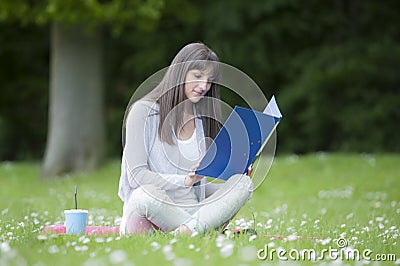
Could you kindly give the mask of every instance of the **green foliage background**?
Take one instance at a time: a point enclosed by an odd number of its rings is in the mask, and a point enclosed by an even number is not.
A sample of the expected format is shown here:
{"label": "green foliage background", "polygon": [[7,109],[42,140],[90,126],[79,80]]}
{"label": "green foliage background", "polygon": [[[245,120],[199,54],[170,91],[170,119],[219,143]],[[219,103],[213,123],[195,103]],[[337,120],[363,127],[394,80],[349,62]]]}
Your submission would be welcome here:
{"label": "green foliage background", "polygon": [[[121,149],[121,129],[123,113],[130,98],[136,87],[154,72],[168,65],[178,50],[185,44],[195,41],[203,41],[218,53],[221,60],[242,70],[257,82],[269,99],[274,93],[280,103],[284,119],[278,130],[278,152],[290,152],[303,153],[315,151],[400,152],[400,139],[398,135],[400,116],[400,42],[400,2],[394,0],[383,3],[371,0],[361,1],[346,1],[342,0],[322,1],[277,0],[259,1],[224,0],[220,1],[187,1],[181,0],[163,1],[70,1],[66,2],[53,0],[33,2],[4,0],[0,6],[0,160],[39,158],[43,155],[46,136],[49,80],[49,44],[50,22],[79,23],[90,29],[101,28],[104,34],[108,150],[110,156],[119,156]],[[225,96],[225,101],[234,102],[233,96]]]}

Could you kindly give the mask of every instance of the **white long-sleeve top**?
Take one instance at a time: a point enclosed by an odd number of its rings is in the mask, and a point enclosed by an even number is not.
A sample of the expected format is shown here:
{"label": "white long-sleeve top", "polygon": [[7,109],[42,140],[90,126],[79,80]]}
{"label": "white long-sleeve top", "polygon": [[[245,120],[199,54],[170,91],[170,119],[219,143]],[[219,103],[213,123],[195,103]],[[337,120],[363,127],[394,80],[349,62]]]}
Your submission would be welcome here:
{"label": "white long-sleeve top", "polygon": [[[207,196],[218,190],[218,185],[214,184],[207,184],[204,178],[194,186],[187,188],[184,184],[184,179],[189,172],[191,167],[199,161],[189,159],[182,155],[178,145],[171,145],[165,142],[161,142],[158,136],[158,127],[159,121],[158,108],[158,104],[145,100],[139,100],[133,104],[126,120],[126,139],[122,157],[121,172],[118,195],[126,203],[133,191],[141,185],[152,184],[166,191],[171,200],[176,203],[195,204],[203,200]],[[201,118],[195,116],[195,135],[197,140],[200,155],[205,153],[205,149],[204,132]]]}

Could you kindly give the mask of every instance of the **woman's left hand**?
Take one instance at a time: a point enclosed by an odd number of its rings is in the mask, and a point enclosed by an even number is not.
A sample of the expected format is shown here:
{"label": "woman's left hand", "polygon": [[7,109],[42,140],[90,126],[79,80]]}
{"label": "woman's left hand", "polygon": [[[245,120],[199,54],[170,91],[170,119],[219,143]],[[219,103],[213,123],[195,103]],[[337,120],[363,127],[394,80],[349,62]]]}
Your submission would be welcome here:
{"label": "woman's left hand", "polygon": [[253,164],[252,164],[248,167],[247,173],[248,177],[249,175],[250,177],[253,170]]}

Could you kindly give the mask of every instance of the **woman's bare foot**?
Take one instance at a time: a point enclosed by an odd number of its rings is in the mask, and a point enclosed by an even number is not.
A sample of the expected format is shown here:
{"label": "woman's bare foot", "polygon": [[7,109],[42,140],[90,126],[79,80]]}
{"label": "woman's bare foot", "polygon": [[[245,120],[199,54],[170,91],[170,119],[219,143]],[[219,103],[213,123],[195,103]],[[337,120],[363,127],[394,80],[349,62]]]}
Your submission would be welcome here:
{"label": "woman's bare foot", "polygon": [[177,229],[177,233],[183,235],[189,235],[189,236],[192,234],[191,230],[185,225],[184,224],[180,225]]}

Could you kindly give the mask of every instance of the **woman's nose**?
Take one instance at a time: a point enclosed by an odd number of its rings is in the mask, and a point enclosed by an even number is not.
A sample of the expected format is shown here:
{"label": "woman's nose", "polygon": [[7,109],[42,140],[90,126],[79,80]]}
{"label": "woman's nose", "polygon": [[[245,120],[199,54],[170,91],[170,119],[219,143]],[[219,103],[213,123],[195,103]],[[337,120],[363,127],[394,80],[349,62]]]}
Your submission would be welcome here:
{"label": "woman's nose", "polygon": [[200,80],[198,81],[198,85],[202,90],[206,90],[207,88],[208,80]]}

